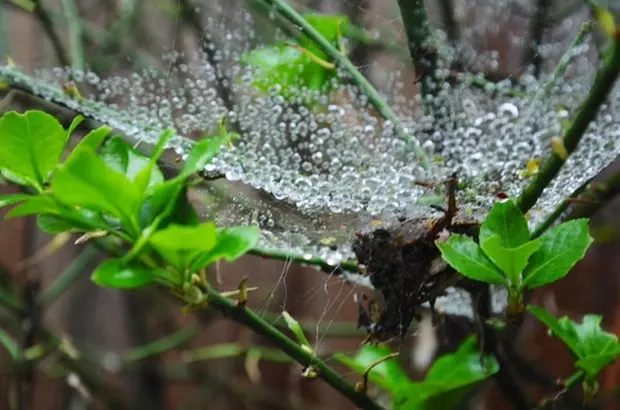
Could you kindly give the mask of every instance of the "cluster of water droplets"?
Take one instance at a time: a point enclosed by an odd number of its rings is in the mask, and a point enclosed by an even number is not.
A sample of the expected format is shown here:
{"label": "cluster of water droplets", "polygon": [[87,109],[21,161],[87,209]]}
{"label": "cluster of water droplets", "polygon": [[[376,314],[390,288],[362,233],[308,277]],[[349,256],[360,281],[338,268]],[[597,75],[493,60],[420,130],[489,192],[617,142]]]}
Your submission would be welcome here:
{"label": "cluster of water droplets", "polygon": [[[202,50],[193,55],[176,52],[167,53],[160,66],[147,68],[126,76],[108,76],[66,68],[38,69],[32,78],[9,66],[0,66],[0,75],[41,95],[118,129],[129,138],[152,144],[166,127],[178,133],[170,145],[182,158],[191,150],[192,140],[219,133],[223,119],[228,130],[240,133],[241,138],[220,154],[206,170],[223,174],[231,184],[207,183],[200,194],[211,199],[202,201],[205,215],[223,224],[256,223],[264,229],[263,247],[283,249],[309,258],[319,256],[334,264],[352,256],[349,245],[354,233],[375,219],[389,221],[401,217],[431,217],[430,202],[443,203],[443,192],[420,186],[419,181],[438,183],[455,171],[465,186],[459,193],[460,207],[468,218],[481,218],[500,195],[517,196],[532,178],[526,171],[528,161],[545,159],[551,152],[550,140],[565,133],[564,120],[570,119],[588,91],[598,64],[587,44],[575,50],[568,74],[541,96],[541,90],[550,78],[546,75],[539,79],[525,73],[518,80],[482,85],[475,73],[460,73],[455,82],[446,64],[438,69],[437,78],[446,78],[434,103],[425,105],[401,72],[389,73],[397,87],[383,92],[388,103],[396,107],[399,123],[383,120],[365,94],[342,71],[321,90],[311,90],[301,84],[260,90],[254,85],[261,70],[243,63],[247,51],[271,43],[271,38],[258,38],[252,15],[244,11],[228,12],[206,19],[205,30],[218,36],[204,38]],[[568,194],[610,162],[617,155],[618,122],[616,108],[620,94],[616,93],[589,129],[578,150],[532,212],[532,225],[538,222]],[[464,30],[459,59],[473,51],[477,29]],[[85,98],[75,98],[61,89],[73,81]],[[488,19],[497,17],[498,2],[493,2],[493,8],[478,7]],[[486,53],[486,68],[497,66],[497,53]],[[503,7],[515,7],[515,2],[503,1]],[[457,2],[461,13],[468,1]],[[549,53],[550,65],[558,60]],[[213,12],[218,12],[217,2],[213,2]],[[436,106],[431,113],[423,107]],[[565,36],[558,44],[568,44]]]}

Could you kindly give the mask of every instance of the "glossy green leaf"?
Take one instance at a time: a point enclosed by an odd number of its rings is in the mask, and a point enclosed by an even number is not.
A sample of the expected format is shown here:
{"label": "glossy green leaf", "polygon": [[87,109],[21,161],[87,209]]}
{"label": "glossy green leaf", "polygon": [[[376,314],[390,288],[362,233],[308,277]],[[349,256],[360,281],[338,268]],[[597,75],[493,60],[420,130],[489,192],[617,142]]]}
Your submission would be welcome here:
{"label": "glossy green leaf", "polygon": [[[343,27],[350,22],[348,17],[345,15],[339,15],[316,13],[305,13],[303,16],[306,21],[322,34],[323,37],[331,43],[337,44],[339,32],[339,26]],[[309,47],[312,41],[308,39],[304,41],[302,39],[302,44],[307,47]]]}
{"label": "glossy green leaf", "polygon": [[583,258],[592,240],[589,234],[588,219],[577,219],[566,222],[547,231],[540,238],[540,248],[531,258],[529,264],[524,272],[524,285],[534,288],[556,281],[564,277],[577,262]]}
{"label": "glossy green leaf", "polygon": [[[288,44],[279,45],[256,48],[246,55],[243,61],[247,64],[258,69],[254,78],[253,86],[267,93],[273,88],[278,88],[279,94],[288,98],[297,95],[302,86],[312,90],[321,90],[325,85],[329,85],[329,79],[336,74],[335,70],[329,70],[314,62],[300,50]],[[325,55],[317,55],[323,58]]]}
{"label": "glossy green leaf", "polygon": [[5,218],[23,217],[24,216],[36,214],[56,214],[60,213],[57,202],[49,195],[39,195],[35,196],[32,196],[13,208],[6,214]]}
{"label": "glossy green leaf", "polygon": [[57,171],[52,181],[52,190],[59,200],[67,204],[81,207],[95,211],[105,212],[122,219],[130,220],[137,211],[140,198],[140,195],[127,176],[114,170],[104,163],[102,159],[97,156],[93,150],[87,147],[82,147],[75,150],[67,161]]}
{"label": "glossy green leaf", "polygon": [[145,268],[138,265],[128,264],[123,264],[121,259],[108,259],[99,265],[90,278],[96,283],[101,286],[124,289],[128,289],[141,287],[150,284],[154,282],[155,276],[152,269]]}
{"label": "glossy green leaf", "polygon": [[251,226],[241,226],[237,227],[227,228],[219,231],[218,236],[217,243],[214,248],[207,252],[200,254],[192,263],[192,269],[196,270],[209,265],[220,259],[224,259],[229,262],[236,260],[254,247],[260,238],[260,231],[257,227]]}
{"label": "glossy green leaf", "polygon": [[199,225],[200,219],[187,197],[187,188],[182,180],[176,178],[170,179],[154,187],[152,194],[148,196],[141,206],[140,213],[140,224],[143,228],[149,225],[158,217],[161,219],[159,224],[160,230],[171,223],[175,223],[181,225]]}
{"label": "glossy green leaf", "polygon": [[0,117],[0,169],[5,169],[27,183],[40,189],[60,160],[65,144],[66,132],[60,123],[52,116],[40,111],[28,111],[24,114],[19,114],[15,112],[9,112]]}
{"label": "glossy green leaf", "polygon": [[25,180],[7,169],[2,169],[4,168],[0,167],[0,176],[4,179],[17,185],[25,186],[30,184]]}
{"label": "glossy green leaf", "polygon": [[620,354],[620,344],[616,335],[605,331],[600,326],[603,317],[596,315],[585,315],[581,324],[580,324],[565,316],[559,319],[544,309],[530,305],[527,309],[548,327],[552,333],[563,341],[577,357],[576,367],[585,372],[587,378],[591,380],[595,378],[603,368],[613,362]]}
{"label": "glossy green leaf", "polygon": [[479,245],[489,259],[507,275],[513,285],[520,285],[522,281],[522,273],[527,265],[530,258],[540,247],[540,240],[536,239],[525,243],[515,248],[507,248],[502,245],[502,239],[497,235],[493,235]]}
{"label": "glossy green leaf", "polygon": [[395,400],[395,408],[403,410],[446,410],[457,407],[461,403],[464,395],[479,383],[490,377],[499,371],[499,365],[494,356],[487,354],[484,358],[486,369],[482,366],[480,352],[475,341],[475,337],[471,336],[463,343],[455,353],[442,356],[434,363],[423,382],[404,387],[399,391]]}
{"label": "glossy green leaf", "polygon": [[[409,385],[411,381],[401,365],[397,357],[381,363],[373,368],[368,375],[370,382],[392,393]],[[352,357],[346,355],[342,353],[338,353],[333,357],[340,362],[351,368],[361,375],[371,365],[392,353],[391,349],[387,346],[369,345],[365,345]]]}
{"label": "glossy green leaf", "polygon": [[151,153],[149,157],[155,162],[159,160],[165,149],[166,145],[170,139],[174,134],[173,130],[167,129],[162,132],[162,133],[158,138],[158,140]]}
{"label": "glossy green leaf", "polygon": [[76,228],[74,224],[70,221],[58,215],[44,214],[38,215],[37,222],[37,226],[44,232],[51,234],[55,234],[72,231]]}
{"label": "glossy green leaf", "polygon": [[[131,181],[135,181],[145,168],[151,167],[148,173],[148,182],[147,187],[153,187],[161,183],[164,179],[160,170],[152,165],[150,158],[139,153],[123,140],[119,137],[114,137],[107,142],[101,149],[100,156],[106,164],[114,170],[127,176]],[[141,195],[145,191],[144,182],[144,173],[136,187],[136,191]]]}
{"label": "glossy green leaf", "polygon": [[501,238],[500,245],[506,248],[515,248],[524,244],[530,240],[530,235],[527,222],[521,211],[512,200],[495,204],[482,224],[480,230],[480,235],[479,240],[481,244],[492,236],[497,235]]}
{"label": "glossy green leaf", "polygon": [[27,194],[19,194],[21,193],[16,194],[0,195],[0,208],[20,202],[32,198],[32,196]]}
{"label": "glossy green leaf", "polygon": [[447,263],[464,276],[475,280],[493,284],[506,284],[506,279],[501,272],[484,254],[478,245],[469,237],[465,235],[454,234],[445,242],[437,241],[436,244],[440,250],[443,258]]}
{"label": "glossy green leaf", "polygon": [[112,129],[107,126],[102,126],[89,132],[78,144],[74,150],[80,147],[88,147],[95,151],[99,148],[107,136],[111,133]]}
{"label": "glossy green leaf", "polygon": [[134,183],[141,194],[147,193],[148,189],[153,187],[163,182],[163,176],[156,164],[158,160],[163,153],[166,144],[173,134],[172,130],[166,130],[161,134],[155,147],[152,152],[147,165],[142,168],[136,175],[134,179]]}
{"label": "glossy green leaf", "polygon": [[100,214],[86,209],[71,209],[64,207],[58,207],[58,214],[41,214],[38,216],[37,223],[40,229],[51,234],[55,234],[69,231],[78,232],[85,232],[97,230],[110,230],[112,228]]}
{"label": "glossy green leaf", "polygon": [[217,231],[215,226],[211,222],[195,226],[187,226],[172,224],[166,228],[155,232],[150,238],[149,242],[158,249],[167,249],[177,251],[209,251],[215,247],[217,239]]}
{"label": "glossy green leaf", "polygon": [[77,115],[72,121],[66,131],[66,141],[68,141],[71,136],[77,128],[85,119],[85,117],[81,115]]}
{"label": "glossy green leaf", "polygon": [[226,135],[206,138],[205,138],[195,144],[190,153],[178,178],[186,178],[199,171],[204,169],[206,165],[210,163],[220,151],[222,147],[222,145],[234,138],[238,138],[238,134],[230,133]]}

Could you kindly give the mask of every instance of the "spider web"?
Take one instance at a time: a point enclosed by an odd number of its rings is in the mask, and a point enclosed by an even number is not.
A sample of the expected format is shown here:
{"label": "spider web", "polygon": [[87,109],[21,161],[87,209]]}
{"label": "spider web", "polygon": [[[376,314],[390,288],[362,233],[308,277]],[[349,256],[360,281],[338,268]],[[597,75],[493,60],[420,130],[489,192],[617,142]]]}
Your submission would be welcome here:
{"label": "spider web", "polygon": [[[433,160],[423,168],[418,154],[399,137],[395,124],[380,120],[366,98],[343,72],[338,72],[331,91],[314,92],[294,86],[294,99],[286,99],[278,88],[258,93],[252,83],[261,71],[240,63],[246,52],[287,38],[283,31],[271,29],[268,16],[247,12],[244,1],[211,1],[195,10],[205,31],[192,41],[188,28],[179,29],[180,0],[171,14],[174,34],[163,48],[164,57],[143,68],[138,57],[132,58],[129,74],[116,75],[58,67],[37,70],[33,79],[8,66],[0,66],[0,74],[33,89],[36,93],[114,127],[135,141],[152,144],[164,128],[173,128],[178,135],[170,143],[177,156],[186,156],[194,140],[205,134],[215,134],[223,117],[242,136],[232,149],[223,151],[206,171],[222,173],[227,179],[204,183],[191,194],[205,218],[213,218],[219,225],[256,224],[264,231],[261,248],[280,252],[286,259],[260,297],[259,312],[299,310],[321,298],[321,309],[316,313],[315,348],[319,352],[326,333],[341,311],[353,304],[353,295],[367,292],[368,278],[352,275],[344,276],[338,269],[341,262],[354,256],[350,246],[355,233],[378,221],[387,226],[402,218],[428,218],[440,215],[427,205],[445,203],[441,183],[435,190],[419,186],[418,181],[437,183],[456,171],[466,186],[458,193],[462,216],[479,220],[502,192],[514,198],[529,181],[522,173],[530,159],[545,158],[551,151],[549,139],[563,133],[563,121],[574,111],[589,88],[597,65],[597,39],[590,36],[583,46],[575,49],[567,72],[557,82],[547,99],[534,100],[590,12],[575,2],[554,2],[547,12],[547,26],[541,45],[529,57],[526,51],[533,29],[530,25],[538,3],[534,1],[453,1],[460,34],[453,46],[440,48],[443,75],[449,74],[451,63],[460,64],[465,71],[458,84],[447,85],[440,96],[448,112],[441,123],[423,112],[396,2],[324,1],[334,11],[347,11],[380,42],[369,51],[360,52],[354,40],[346,43],[355,64],[369,77],[400,117],[401,125],[413,138],[413,143]],[[543,219],[561,200],[617,156],[617,90],[610,100],[576,152],[530,214],[532,226]],[[310,259],[318,256],[332,266],[327,275],[316,272],[317,282],[301,295],[288,295],[293,257]],[[452,288],[437,302],[441,311],[472,317],[468,293]],[[450,40],[449,27],[435,3],[429,10],[437,38]],[[60,91],[68,81],[75,81],[86,98],[75,100]],[[478,89],[470,86],[481,74],[498,81],[497,86]],[[503,309],[505,293],[493,291],[495,311]],[[531,74],[537,54],[542,57],[540,80]],[[149,50],[144,45],[135,49],[136,56]],[[177,168],[172,154],[167,166]],[[511,94],[516,82],[519,94]],[[231,95],[223,97],[222,86]]]}

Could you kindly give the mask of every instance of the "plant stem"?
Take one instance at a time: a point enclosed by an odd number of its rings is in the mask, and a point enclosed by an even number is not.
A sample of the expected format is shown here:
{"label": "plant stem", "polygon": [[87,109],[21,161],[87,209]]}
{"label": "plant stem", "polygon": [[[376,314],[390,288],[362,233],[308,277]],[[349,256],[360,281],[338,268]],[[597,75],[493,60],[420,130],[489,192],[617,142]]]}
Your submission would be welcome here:
{"label": "plant stem", "polygon": [[77,4],[76,4],[75,0],[61,0],[62,6],[68,26],[70,40],[72,68],[78,70],[83,70],[85,65],[84,60],[83,37],[82,32],[82,24],[80,20]]}
{"label": "plant stem", "polygon": [[352,80],[368,98],[368,99],[377,110],[385,119],[390,121],[394,124],[397,135],[411,145],[419,160],[423,164],[428,163],[428,158],[424,150],[414,144],[411,138],[404,129],[397,115],[374,87],[355,66],[347,56],[342,54],[338,48],[330,43],[323,35],[310,24],[284,0],[262,0],[262,2],[272,7],[280,14],[295,25],[341,68],[350,76]]}
{"label": "plant stem", "polygon": [[51,18],[47,10],[42,5],[40,0],[33,0],[35,6],[34,13],[42,26],[46,34],[50,40],[55,51],[57,58],[62,66],[69,66],[70,62],[68,58],[59,36],[55,29]]}
{"label": "plant stem", "polygon": [[[614,84],[620,72],[620,31],[616,31],[612,44],[609,57],[597,75],[592,89],[576,115],[574,120],[564,136],[563,143],[569,156],[576,150],[578,144],[591,122],[595,119],[600,107],[604,103]],[[544,190],[558,173],[567,160],[552,152],[532,181],[523,191],[516,202],[524,214],[533,207]]]}
{"label": "plant stem", "polygon": [[574,191],[569,197],[565,199],[556,207],[552,213],[548,215],[542,223],[537,226],[532,234],[532,239],[538,238],[540,236],[548,229],[552,226],[555,221],[561,217],[564,212],[569,206],[571,201],[570,200],[575,198],[587,189],[593,178],[590,178],[583,184]]}
{"label": "plant stem", "polygon": [[544,97],[548,96],[559,78],[563,76],[573,56],[574,50],[583,43],[586,35],[591,31],[593,26],[591,22],[587,22],[582,24],[581,28],[566,52],[561,58],[551,75],[543,87],[538,92],[531,103],[540,100]]}
{"label": "plant stem", "polygon": [[86,267],[94,258],[97,254],[97,251],[94,246],[89,246],[84,248],[74,261],[70,264],[68,268],[63,271],[53,283],[38,295],[37,302],[40,305],[48,305],[56,300],[73,282],[82,273],[83,273]]}
{"label": "plant stem", "polygon": [[210,306],[237,322],[246,326],[275,344],[285,353],[306,368],[311,365],[317,370],[318,377],[322,379],[361,409],[368,409],[381,410],[380,406],[367,396],[356,392],[353,386],[348,383],[330,367],[312,353],[305,350],[291,339],[248,309],[237,307],[234,302],[222,296],[212,288],[207,287],[208,302]]}
{"label": "plant stem", "polygon": [[410,55],[416,71],[422,82],[422,97],[434,95],[438,85],[435,77],[435,73],[437,65],[437,50],[435,42],[428,19],[426,8],[423,0],[398,0],[398,2],[407,38]]}
{"label": "plant stem", "polygon": [[255,248],[248,252],[253,255],[254,255],[276,260],[292,261],[297,263],[315,266],[326,272],[333,272],[337,275],[339,270],[344,270],[350,272],[358,273],[359,272],[356,261],[352,260],[343,261],[335,266],[328,263],[323,258],[314,257],[307,259],[299,255],[293,255],[288,252],[262,248]]}
{"label": "plant stem", "polygon": [[530,46],[523,60],[523,65],[532,64],[534,68],[534,76],[539,78],[542,68],[543,60],[539,50],[547,23],[547,18],[551,4],[551,0],[538,0],[537,2],[535,15],[532,22],[532,29],[531,27],[532,34],[529,42]]}

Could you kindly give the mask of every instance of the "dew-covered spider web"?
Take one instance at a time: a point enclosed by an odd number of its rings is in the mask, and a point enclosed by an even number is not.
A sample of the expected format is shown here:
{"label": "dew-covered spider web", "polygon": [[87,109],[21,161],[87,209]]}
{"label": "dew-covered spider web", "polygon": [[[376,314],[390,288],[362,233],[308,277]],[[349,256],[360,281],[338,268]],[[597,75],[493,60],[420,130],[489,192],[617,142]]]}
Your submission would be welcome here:
{"label": "dew-covered spider web", "polygon": [[[66,67],[42,68],[26,74],[11,65],[0,66],[0,75],[16,85],[108,125],[144,147],[154,143],[165,128],[175,129],[167,167],[179,167],[174,158],[186,156],[196,138],[218,134],[221,124],[241,136],[206,168],[206,174],[225,177],[205,182],[191,195],[206,217],[220,225],[257,224],[263,232],[260,248],[303,259],[321,258],[333,268],[354,257],[351,246],[355,233],[406,219],[439,217],[441,213],[429,205],[446,205],[443,181],[455,172],[459,179],[459,219],[480,221],[498,198],[517,197],[535,174],[537,164],[552,153],[551,138],[562,136],[589,90],[600,63],[605,40],[596,30],[585,35],[580,45],[570,47],[591,11],[579,1],[552,1],[545,13],[541,43],[532,49],[536,28],[534,23],[539,1],[530,0],[453,0],[457,37],[441,6],[429,1],[429,13],[439,45],[436,77],[441,86],[433,101],[424,101],[410,59],[396,1],[365,2],[346,0],[315,2],[324,11],[347,14],[357,27],[365,29],[370,45],[344,35],[339,39],[353,62],[374,85],[397,115],[398,122],[386,121],[344,68],[338,66],[321,87],[310,86],[303,80],[304,68],[298,65],[299,50],[291,46],[290,25],[277,29],[277,10],[262,10],[245,1],[216,0],[203,3],[194,10],[202,26],[193,43],[185,35],[162,46],[162,58],[145,64],[137,49],[129,69],[118,75]],[[620,94],[616,88],[576,150],[529,214],[531,226],[536,226],[567,196],[610,163],[618,153]],[[247,62],[251,51],[283,43],[292,55],[284,85],[257,86],[267,70]],[[65,91],[74,82],[83,98]],[[367,278],[350,274],[347,278],[368,285]],[[553,71],[560,61],[568,66],[556,76]],[[501,310],[503,295],[497,293],[495,306]],[[310,11],[305,5],[296,3],[299,12]]]}

